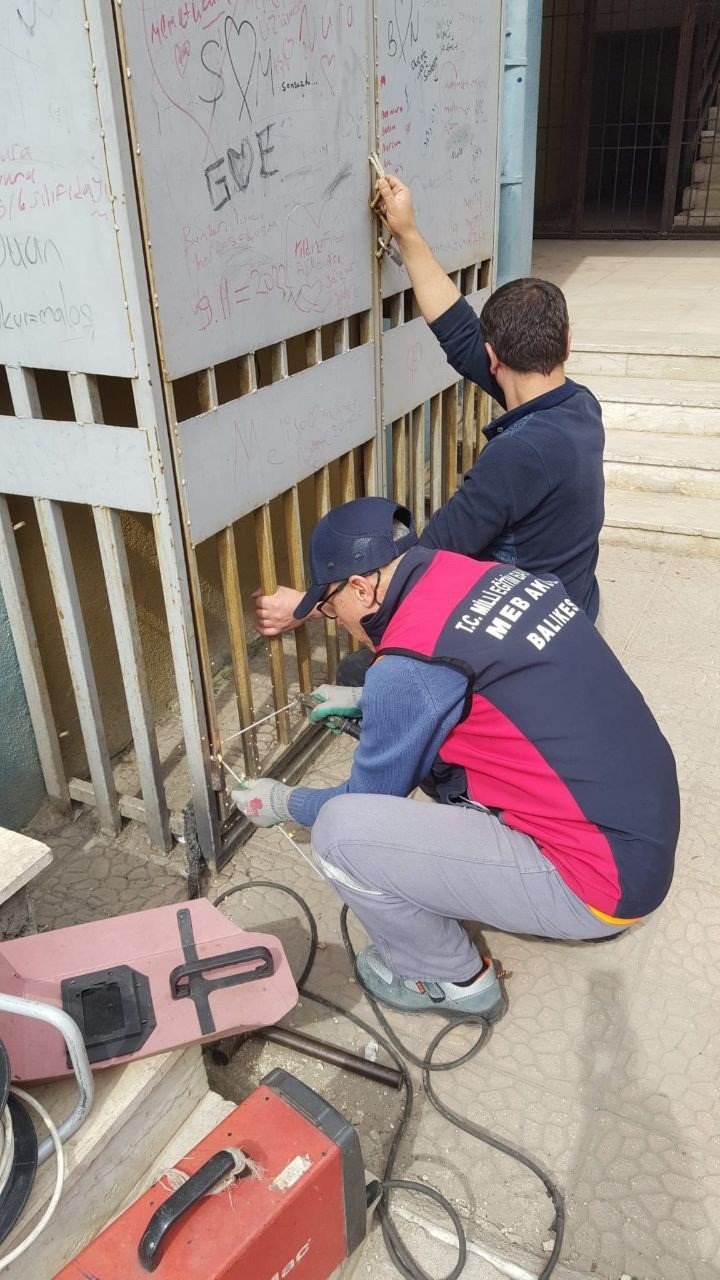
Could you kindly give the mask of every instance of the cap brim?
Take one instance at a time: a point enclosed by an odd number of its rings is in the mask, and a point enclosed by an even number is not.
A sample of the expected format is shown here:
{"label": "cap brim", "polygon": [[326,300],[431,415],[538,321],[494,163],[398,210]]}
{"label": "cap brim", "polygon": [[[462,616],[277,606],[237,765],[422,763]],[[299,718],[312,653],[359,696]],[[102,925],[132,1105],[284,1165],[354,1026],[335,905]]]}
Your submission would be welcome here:
{"label": "cap brim", "polygon": [[307,617],[322,599],[327,589],[327,584],[312,585],[304,596],[294,612],[293,617],[298,620],[301,620]]}

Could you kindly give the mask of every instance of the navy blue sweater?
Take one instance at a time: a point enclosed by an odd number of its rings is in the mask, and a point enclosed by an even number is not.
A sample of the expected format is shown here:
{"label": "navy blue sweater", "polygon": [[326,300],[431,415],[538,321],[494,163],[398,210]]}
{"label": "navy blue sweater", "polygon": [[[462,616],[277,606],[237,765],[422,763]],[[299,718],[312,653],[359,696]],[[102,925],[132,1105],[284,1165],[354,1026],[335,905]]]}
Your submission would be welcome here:
{"label": "navy blue sweater", "polygon": [[[424,546],[515,564],[531,572],[552,572],[560,578],[569,594],[595,621],[600,597],[595,577],[599,534],[604,520],[603,429],[600,406],[589,390],[567,379],[563,385],[510,411],[484,429],[488,442],[457,492],[432,518],[419,539]],[[477,315],[463,297],[430,326],[455,371],[477,383],[504,407],[504,394],[491,373]]]}

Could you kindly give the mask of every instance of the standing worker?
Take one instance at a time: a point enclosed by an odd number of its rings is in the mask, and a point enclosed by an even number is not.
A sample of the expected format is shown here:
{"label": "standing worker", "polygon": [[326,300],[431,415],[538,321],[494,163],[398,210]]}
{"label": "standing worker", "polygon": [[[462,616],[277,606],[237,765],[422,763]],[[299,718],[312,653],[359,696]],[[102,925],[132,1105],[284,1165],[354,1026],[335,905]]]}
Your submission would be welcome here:
{"label": "standing worker", "polygon": [[[375,655],[363,689],[343,691],[361,710],[363,727],[348,780],[333,789],[294,788],[265,777],[232,795],[239,809],[259,827],[289,820],[311,827],[315,863],[364,925],[372,944],[357,956],[357,979],[374,997],[398,1009],[500,1017],[505,1004],[492,961],[480,954],[459,921],[470,919],[501,930],[569,939],[596,939],[619,933],[658,907],[669,890],[679,826],[679,800],[674,756],[641,695],[593,625],[555,577],[424,547],[418,543],[409,511],[384,498],[363,498],[334,509],[318,523],[310,543],[312,582],[297,611],[302,618],[315,609],[336,620]],[[439,803],[431,805],[407,798],[420,783]]]}
{"label": "standing worker", "polygon": [[[493,396],[507,411],[484,429],[488,442],[456,493],[433,515],[420,537],[421,545],[558,575],[569,595],[595,622],[600,605],[596,573],[599,534],[604,520],[603,431],[600,405],[590,391],[565,377],[564,364],[570,349],[569,320],[564,295],[554,284],[534,278],[511,281],[491,294],[479,318],[442,268],[416,226],[410,190],[396,178],[388,176],[377,183],[382,213],[398,244],[421,311],[454,368]],[[283,585],[270,595],[255,591],[256,627],[269,637],[300,624],[294,613],[303,594]],[[360,673],[346,675],[346,683],[360,683]],[[355,655],[346,661],[358,666]]]}

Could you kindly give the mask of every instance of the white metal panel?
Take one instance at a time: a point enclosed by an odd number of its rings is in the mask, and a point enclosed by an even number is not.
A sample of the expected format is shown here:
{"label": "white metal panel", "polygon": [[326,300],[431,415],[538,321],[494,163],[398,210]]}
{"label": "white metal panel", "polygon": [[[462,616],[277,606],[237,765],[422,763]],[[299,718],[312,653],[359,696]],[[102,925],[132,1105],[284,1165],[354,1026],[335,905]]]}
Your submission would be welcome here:
{"label": "white metal panel", "polygon": [[[380,154],[384,167],[411,187],[419,225],[432,248],[448,271],[493,255],[496,190],[496,160],[501,68],[502,0],[377,0],[380,113]],[[405,270],[386,260],[383,273],[383,291],[386,296],[409,286]]]}
{"label": "white metal panel", "polygon": [[114,223],[113,194],[123,200],[124,193],[110,190],[83,0],[24,1],[3,6],[0,46],[0,302],[0,360],[38,367],[132,376],[134,364]]}
{"label": "white metal panel", "polygon": [[[438,342],[423,319],[417,318],[386,331],[383,336],[383,364],[384,386],[383,409],[386,422],[392,422],[459,380],[459,376],[448,362]],[[490,291],[484,289],[466,298],[478,315]]]}
{"label": "white metal panel", "polygon": [[165,369],[172,379],[370,307],[367,69],[369,5],[352,0],[239,0],[179,5],[171,0],[126,0],[118,10],[130,76],[128,86],[136,138]]}
{"label": "white metal panel", "polygon": [[371,438],[375,432],[375,407],[372,394],[374,347],[368,344],[226,404],[209,413],[182,422],[178,428],[184,472],[183,489],[193,546],[282,492],[342,454]]}
{"label": "white metal panel", "polygon": [[58,421],[28,419],[0,416],[0,492],[82,503],[111,506],[126,510],[152,512],[157,509],[157,497],[149,465],[146,433],[133,429]]}

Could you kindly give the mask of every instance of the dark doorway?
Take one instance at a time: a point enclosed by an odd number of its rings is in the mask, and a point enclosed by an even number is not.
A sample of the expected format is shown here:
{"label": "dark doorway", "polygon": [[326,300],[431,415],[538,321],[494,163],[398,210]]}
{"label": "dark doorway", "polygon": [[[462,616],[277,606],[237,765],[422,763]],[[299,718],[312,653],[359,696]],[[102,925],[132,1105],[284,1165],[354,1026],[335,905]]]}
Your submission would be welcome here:
{"label": "dark doorway", "polygon": [[536,235],[654,236],[693,230],[705,231],[720,224],[720,135],[715,169],[718,85],[720,81],[720,0],[544,0],[536,191]]}

